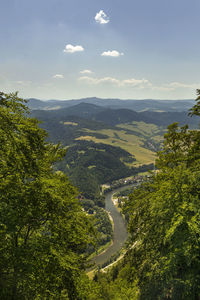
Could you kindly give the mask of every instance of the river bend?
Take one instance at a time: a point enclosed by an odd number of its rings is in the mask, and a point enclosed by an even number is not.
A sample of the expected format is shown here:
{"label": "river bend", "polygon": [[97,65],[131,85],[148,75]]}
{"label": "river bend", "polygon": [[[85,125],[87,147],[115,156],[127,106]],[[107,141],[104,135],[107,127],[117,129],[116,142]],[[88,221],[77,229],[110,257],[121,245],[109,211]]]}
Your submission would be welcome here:
{"label": "river bend", "polygon": [[101,265],[108,261],[111,257],[114,254],[120,250],[123,246],[128,236],[127,230],[126,227],[124,220],[119,212],[113,203],[112,198],[115,193],[127,188],[131,186],[124,186],[113,191],[105,194],[105,207],[106,211],[110,214],[113,220],[114,226],[113,238],[113,242],[112,245],[103,252],[92,259],[92,262],[95,262],[96,265]]}

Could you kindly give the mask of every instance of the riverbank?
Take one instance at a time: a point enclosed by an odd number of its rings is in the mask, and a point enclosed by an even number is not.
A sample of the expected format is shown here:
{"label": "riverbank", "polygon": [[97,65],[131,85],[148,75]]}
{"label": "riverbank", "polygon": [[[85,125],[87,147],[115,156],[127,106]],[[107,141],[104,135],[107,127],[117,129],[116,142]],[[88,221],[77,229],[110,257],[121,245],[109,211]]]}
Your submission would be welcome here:
{"label": "riverbank", "polygon": [[100,267],[104,264],[116,253],[122,248],[128,236],[128,235],[125,223],[121,215],[115,206],[112,201],[113,194],[115,193],[122,188],[120,188],[106,194],[105,197],[105,208],[106,210],[112,218],[114,226],[113,235],[113,244],[109,247],[102,253],[92,259],[92,262],[94,262],[96,267]]}
{"label": "riverbank", "polygon": [[[140,183],[136,183],[127,185],[116,188],[112,191],[105,194],[105,208],[111,219],[113,224],[114,231],[112,244],[106,249],[104,248],[103,252],[97,255],[90,261],[96,264],[89,270],[88,270],[87,274],[90,279],[93,279],[95,272],[100,268],[103,272],[107,272],[107,270],[118,262],[118,261],[122,259],[127,250],[123,249],[128,236],[128,233],[126,227],[125,221],[118,208],[115,204],[113,200],[113,196],[117,193],[124,190],[128,187],[135,187]],[[108,264],[105,266],[106,262]],[[101,266],[104,265],[104,267]],[[116,254],[116,259],[115,257]]]}
{"label": "riverbank", "polygon": [[[95,263],[93,269],[97,268],[101,268],[101,266],[106,264],[111,258],[121,250],[125,243],[127,239],[128,235],[125,222],[124,219],[120,213],[120,212],[114,204],[112,200],[113,200],[113,195],[120,191],[121,191],[127,188],[127,184],[126,186],[119,187],[110,192],[106,193],[105,196],[105,208],[113,222],[113,243],[105,249],[100,254],[96,255],[91,260],[92,263]],[[131,184],[133,185],[128,185],[131,186],[135,186],[138,184]]]}

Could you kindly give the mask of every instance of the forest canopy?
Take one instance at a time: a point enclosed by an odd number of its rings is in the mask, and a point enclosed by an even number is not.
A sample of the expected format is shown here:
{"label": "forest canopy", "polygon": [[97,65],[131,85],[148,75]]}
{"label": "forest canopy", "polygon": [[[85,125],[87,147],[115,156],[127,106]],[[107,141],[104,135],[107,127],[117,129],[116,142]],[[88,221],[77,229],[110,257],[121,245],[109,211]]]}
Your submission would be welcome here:
{"label": "forest canopy", "polygon": [[[153,175],[149,181],[143,184],[134,191],[126,202],[123,209],[129,223],[130,242],[128,251],[123,260],[107,275],[107,279],[99,275],[99,283],[105,286],[105,281],[111,280],[112,284],[104,288],[104,293],[107,293],[107,298],[112,297],[112,294],[119,295],[119,299],[151,300],[156,299],[191,300],[199,299],[200,295],[200,130],[189,130],[187,125],[180,128],[177,122],[168,126],[168,131],[165,135],[163,148],[157,155],[157,159],[156,164],[158,169],[157,173]],[[196,101],[196,105],[190,110],[190,114],[200,116],[200,90],[197,90],[198,97]]]}
{"label": "forest canopy", "polygon": [[81,290],[80,283],[84,277],[85,261],[84,252],[88,245],[94,242],[94,232],[89,218],[82,209],[78,201],[76,189],[70,184],[66,175],[59,171],[55,172],[53,166],[55,162],[61,159],[65,152],[59,145],[54,145],[46,142],[46,134],[44,130],[39,128],[37,120],[29,117],[29,113],[25,105],[25,101],[21,99],[15,94],[8,94],[0,93],[0,225],[0,299],[62,299],[84,299],[83,293],[80,297]]}

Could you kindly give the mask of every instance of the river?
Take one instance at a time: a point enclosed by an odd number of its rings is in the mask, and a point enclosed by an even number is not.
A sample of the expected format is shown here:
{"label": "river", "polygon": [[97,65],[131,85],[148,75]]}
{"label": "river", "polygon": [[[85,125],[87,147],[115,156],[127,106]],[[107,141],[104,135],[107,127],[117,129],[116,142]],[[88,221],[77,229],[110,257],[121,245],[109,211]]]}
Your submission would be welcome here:
{"label": "river", "polygon": [[119,212],[113,203],[112,199],[113,195],[114,194],[119,191],[123,190],[129,187],[131,187],[131,185],[127,186],[121,187],[111,192],[105,194],[105,207],[106,211],[110,214],[113,220],[114,224],[113,241],[112,245],[108,248],[102,253],[92,259],[92,262],[95,262],[96,265],[101,265],[108,261],[112,255],[119,251],[123,246],[128,236],[127,230],[126,227],[124,220]]}

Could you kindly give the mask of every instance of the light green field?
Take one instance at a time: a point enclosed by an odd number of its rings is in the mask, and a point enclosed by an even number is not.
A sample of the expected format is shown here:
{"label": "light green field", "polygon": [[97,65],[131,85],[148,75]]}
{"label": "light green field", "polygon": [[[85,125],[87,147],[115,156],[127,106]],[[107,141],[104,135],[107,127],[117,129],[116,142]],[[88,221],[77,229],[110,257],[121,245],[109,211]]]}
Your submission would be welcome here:
{"label": "light green field", "polygon": [[[89,134],[86,136],[82,136],[77,139],[80,140],[85,140],[92,141],[96,143],[103,143],[111,145],[120,147],[125,150],[132,154],[136,158],[136,162],[131,165],[135,165],[148,164],[154,162],[156,154],[152,151],[148,149],[143,147],[143,141],[148,140],[146,139],[151,139],[157,142],[161,142],[162,140],[161,129],[157,126],[153,124],[148,124],[141,122],[134,122],[131,124],[121,124],[116,127],[123,129],[121,130],[104,129],[102,130],[94,131],[87,129],[84,130]],[[107,136],[107,138],[101,139],[97,138],[92,134],[99,133]],[[139,136],[135,135],[139,133]]]}
{"label": "light green field", "polygon": [[[117,125],[117,127],[122,128],[133,131],[137,132],[145,137],[145,136],[149,138],[158,135],[158,136],[162,137],[163,131],[161,128],[154,124],[149,124],[142,122],[133,122],[130,124],[121,124]],[[161,136],[160,135],[161,133]]]}

